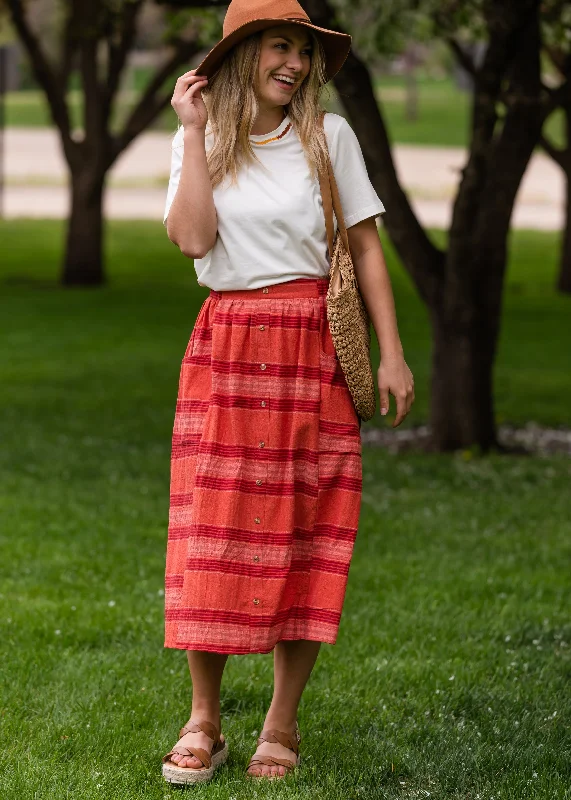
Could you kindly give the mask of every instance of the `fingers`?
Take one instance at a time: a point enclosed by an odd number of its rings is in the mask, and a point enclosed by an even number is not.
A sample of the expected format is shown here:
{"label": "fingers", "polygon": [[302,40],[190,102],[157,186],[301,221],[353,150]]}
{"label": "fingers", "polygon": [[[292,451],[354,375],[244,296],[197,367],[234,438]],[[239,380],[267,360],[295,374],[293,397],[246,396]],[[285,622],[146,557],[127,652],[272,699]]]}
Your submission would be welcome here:
{"label": "fingers", "polygon": [[397,407],[397,413],[394,421],[391,427],[395,428],[399,426],[403,421],[407,415],[409,410],[407,406],[407,391],[401,391],[395,396]]}
{"label": "fingers", "polygon": [[406,394],[406,414],[408,415],[411,409],[413,401],[413,387],[411,382],[407,387]]}
{"label": "fingers", "polygon": [[192,70],[185,73],[178,78],[176,84],[179,85],[187,85],[193,82],[200,81],[209,80],[205,75],[196,75],[196,70]]}
{"label": "fingers", "polygon": [[184,76],[178,79],[177,83],[182,89],[182,91],[186,91],[190,86],[195,85],[199,83],[208,83],[208,79],[203,76],[194,76],[184,77]]}
{"label": "fingers", "polygon": [[196,76],[185,77],[183,76],[177,80],[174,93],[180,97],[184,96],[187,93],[193,92],[198,87],[203,88],[208,82],[207,78]]}
{"label": "fingers", "polygon": [[208,84],[208,80],[204,79],[193,84],[186,92],[184,96],[185,98],[194,97],[194,95],[199,94],[202,89]]}
{"label": "fingers", "polygon": [[193,96],[198,91],[205,87],[208,83],[208,79],[204,76],[198,76],[194,74],[195,70],[193,70],[179,77],[175,85],[173,96],[173,100],[175,101],[185,97]]}
{"label": "fingers", "polygon": [[177,82],[181,80],[189,79],[190,78],[195,77],[199,79],[207,77],[205,76],[196,75],[197,70],[193,68],[193,70],[188,71],[179,77]]}
{"label": "fingers", "polygon": [[411,380],[406,389],[402,389],[395,394],[394,392],[397,406],[397,412],[392,427],[395,428],[399,426],[410,412],[415,398],[414,387],[414,383],[411,375]]}
{"label": "fingers", "polygon": [[408,369],[409,381],[407,388],[407,415],[411,409],[415,399],[414,388],[414,380],[411,372]]}
{"label": "fingers", "polygon": [[[378,375],[381,415],[385,416],[389,410],[389,400],[391,393],[394,397],[396,402],[396,415],[392,427],[395,428],[401,424],[409,413],[415,400],[414,381],[412,374],[405,362],[403,371],[399,369],[393,370],[391,365],[384,369],[382,363]],[[396,371],[396,375],[391,373]]]}
{"label": "fingers", "polygon": [[380,403],[381,415],[384,416],[388,413],[390,403],[389,390],[389,386],[380,386],[379,389],[380,399]]}

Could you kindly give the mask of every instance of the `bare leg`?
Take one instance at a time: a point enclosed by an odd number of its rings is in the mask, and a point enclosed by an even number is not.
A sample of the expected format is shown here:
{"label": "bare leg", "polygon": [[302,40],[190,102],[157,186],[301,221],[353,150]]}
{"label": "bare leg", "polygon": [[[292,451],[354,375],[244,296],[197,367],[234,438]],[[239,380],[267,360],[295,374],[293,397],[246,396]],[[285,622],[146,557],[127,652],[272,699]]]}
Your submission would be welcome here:
{"label": "bare leg", "polygon": [[[220,730],[220,690],[223,673],[228,656],[224,654],[188,650],[187,654],[193,689],[191,719],[196,722],[207,721],[213,723]],[[190,746],[203,748],[209,752],[212,746],[212,740],[203,733],[199,732],[186,734],[177,744],[186,747]],[[197,758],[178,755],[172,755],[171,761],[181,767],[199,768],[203,765]]]}
{"label": "bare leg", "polygon": [[[320,642],[304,640],[278,642],[274,650],[274,695],[264,723],[263,729],[273,728],[293,734],[300,700],[318,655]],[[264,742],[258,747],[257,754],[292,760],[294,753],[278,743],[270,743]],[[285,775],[284,766],[274,766],[260,765],[247,770],[254,775]]]}

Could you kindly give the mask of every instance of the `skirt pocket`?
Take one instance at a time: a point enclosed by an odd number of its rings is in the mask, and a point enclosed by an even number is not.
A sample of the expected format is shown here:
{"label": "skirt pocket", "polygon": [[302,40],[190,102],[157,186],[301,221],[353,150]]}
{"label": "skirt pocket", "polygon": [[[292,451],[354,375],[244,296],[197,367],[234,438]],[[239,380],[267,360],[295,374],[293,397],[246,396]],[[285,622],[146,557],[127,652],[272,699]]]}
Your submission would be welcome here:
{"label": "skirt pocket", "polygon": [[178,387],[176,410],[173,429],[173,446],[180,455],[180,447],[185,448],[185,455],[196,454],[200,440],[211,395],[211,357],[212,345],[211,304],[209,297],[202,306],[193,329],[182,361]]}

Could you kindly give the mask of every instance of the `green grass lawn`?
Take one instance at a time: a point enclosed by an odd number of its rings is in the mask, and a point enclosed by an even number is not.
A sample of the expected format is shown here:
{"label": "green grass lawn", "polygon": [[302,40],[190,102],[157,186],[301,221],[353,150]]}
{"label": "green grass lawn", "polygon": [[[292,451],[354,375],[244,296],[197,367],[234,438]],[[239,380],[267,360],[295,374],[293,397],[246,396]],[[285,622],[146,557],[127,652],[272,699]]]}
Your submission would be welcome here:
{"label": "green grass lawn", "polygon": [[[58,223],[1,222],[2,256],[0,271],[0,622],[1,800],[146,800],[183,796],[161,782],[160,763],[187,717],[190,697],[184,654],[162,648],[163,569],[168,505],[169,448],[179,363],[205,290],[197,289],[192,268],[167,241],[160,223],[114,223],[109,226],[109,286],[96,291],[60,290],[54,285],[62,228]],[[371,448],[364,452],[364,486],[361,522],[338,645],[324,647],[300,712],[304,766],[298,776],[282,784],[247,784],[242,777],[271,694],[271,656],[231,657],[223,688],[223,724],[232,755],[213,783],[191,791],[193,797],[235,800],[294,797],[306,800],[420,800],[571,800],[569,563],[571,555],[571,461],[559,458],[392,455]],[[556,248],[553,236],[521,233],[515,236],[497,378],[499,414],[521,422],[570,423],[569,300],[552,292]],[[390,257],[403,341],[420,386],[415,421],[425,418],[429,344],[426,316],[407,280]]]}
{"label": "green grass lawn", "polygon": [[[470,95],[458,90],[450,79],[419,79],[419,115],[416,121],[407,120],[405,112],[405,89],[404,78],[388,77],[376,82],[379,99],[393,143],[439,146],[466,146],[468,141],[470,110]],[[7,96],[6,117],[8,126],[40,127],[51,123],[42,93],[29,91],[12,93]],[[548,123],[547,131],[557,144],[561,144],[563,140],[563,121],[561,115],[555,114]],[[79,93],[71,93],[70,98],[70,107],[73,124],[77,126],[81,124],[81,106]],[[160,129],[171,131],[176,122],[170,106],[155,125]],[[123,121],[132,105],[131,95],[117,103],[116,122]],[[332,85],[329,90],[330,98],[326,105],[330,111],[343,112]]]}

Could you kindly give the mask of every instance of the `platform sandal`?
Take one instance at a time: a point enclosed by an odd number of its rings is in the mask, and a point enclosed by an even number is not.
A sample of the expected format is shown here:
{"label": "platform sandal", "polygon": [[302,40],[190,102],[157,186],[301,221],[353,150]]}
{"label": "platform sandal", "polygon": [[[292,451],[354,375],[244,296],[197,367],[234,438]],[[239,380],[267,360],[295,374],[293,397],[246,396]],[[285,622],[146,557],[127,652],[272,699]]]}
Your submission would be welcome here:
{"label": "platform sandal", "polygon": [[268,780],[281,779],[299,767],[301,763],[301,757],[299,753],[299,745],[301,737],[297,721],[293,736],[275,729],[271,729],[263,730],[257,741],[258,746],[265,741],[272,743],[279,743],[283,746],[293,751],[295,757],[295,761],[263,755],[254,755],[251,759],[247,769],[248,770],[253,766],[284,766],[286,771],[284,776],[278,775],[253,775],[247,771],[247,777],[255,779],[264,779]]}
{"label": "platform sandal", "polygon": [[[217,767],[224,763],[228,756],[228,748],[227,743],[214,724],[204,721],[198,723],[191,721],[179,731],[179,739],[188,733],[203,732],[214,741],[210,753],[202,748],[177,745],[163,759],[162,774],[167,782],[183,785],[205,782],[211,779]],[[199,768],[181,767],[170,760],[174,754],[190,757],[194,756],[201,761],[203,766]]]}

